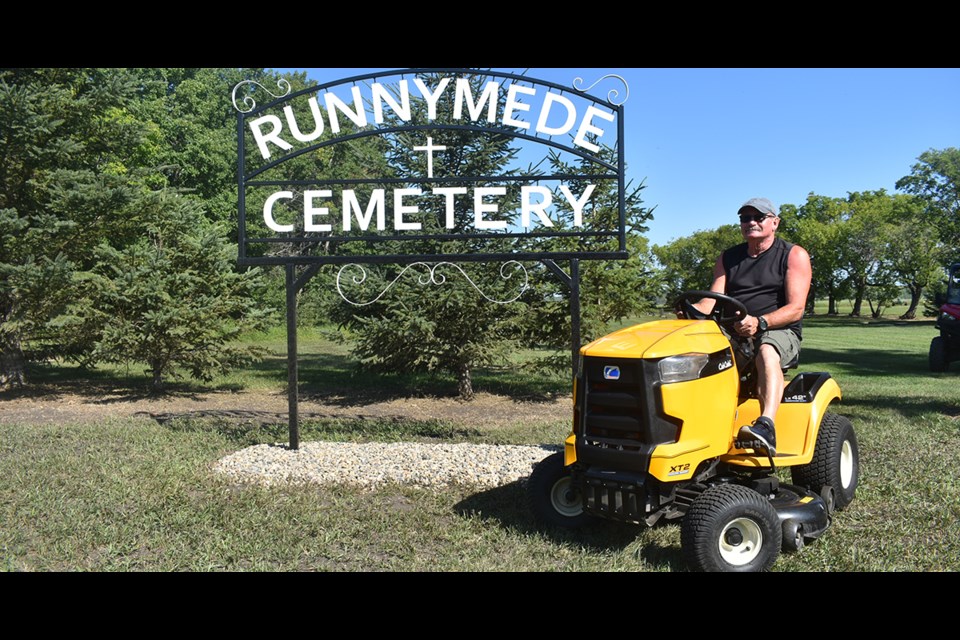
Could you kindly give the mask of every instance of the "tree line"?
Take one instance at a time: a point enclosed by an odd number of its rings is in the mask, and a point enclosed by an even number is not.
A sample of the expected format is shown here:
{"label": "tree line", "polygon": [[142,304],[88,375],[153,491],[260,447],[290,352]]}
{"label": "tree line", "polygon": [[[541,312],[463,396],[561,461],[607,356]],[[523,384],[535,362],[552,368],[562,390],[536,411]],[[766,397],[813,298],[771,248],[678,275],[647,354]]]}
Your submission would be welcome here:
{"label": "tree line", "polygon": [[[62,360],[88,367],[114,362],[142,364],[157,390],[180,371],[202,381],[263,355],[237,339],[242,333],[280,323],[285,303],[282,269],[237,268],[236,116],[228,101],[232,88],[245,79],[276,87],[278,73],[257,68],[36,68],[0,70],[0,283],[0,388],[27,385],[31,364]],[[470,282],[452,271],[435,290],[425,292],[417,278],[401,277],[402,265],[371,266],[366,286],[393,284],[389,295],[359,308],[335,293],[333,268],[325,267],[299,295],[300,322],[337,325],[353,345],[357,361],[384,370],[442,370],[455,375],[461,397],[472,396],[472,369],[504,359],[520,347],[570,347],[569,289],[543,264],[527,265],[529,284],[514,304],[496,306],[475,293]],[[806,247],[814,260],[814,296],[827,300],[835,313],[837,300],[853,298],[858,315],[865,300],[876,315],[905,288],[911,295],[910,318],[959,247],[957,218],[960,151],[951,149],[925,151],[891,195],[880,191],[830,198],[811,194],[805,204],[782,206],[782,234]],[[652,309],[682,290],[705,287],[717,252],[740,241],[738,228],[730,224],[652,248],[645,235],[653,210],[644,205],[642,183],[626,187],[629,260],[606,262],[583,261],[580,280],[583,342],[603,334],[611,324]],[[427,161],[395,153],[390,140],[374,136],[355,140],[348,148],[327,148],[298,158],[288,167],[294,176],[345,180],[358,175],[403,175],[406,163]],[[436,175],[490,175],[505,167],[516,155],[507,135],[466,139],[453,128],[434,134],[436,144],[471,149],[471,154],[444,154]],[[617,215],[617,184],[598,184],[590,215],[598,222]],[[388,246],[350,248],[319,238],[284,252],[388,252]],[[500,265],[470,264],[468,273],[507,296],[510,282],[500,277]],[[549,161],[553,172],[577,174],[577,161],[555,155]],[[284,76],[298,89],[310,86],[305,75]],[[444,241],[427,239],[419,250],[428,255]],[[594,242],[598,251],[609,239],[578,239],[570,243]],[[457,210],[458,225],[470,212]]]}

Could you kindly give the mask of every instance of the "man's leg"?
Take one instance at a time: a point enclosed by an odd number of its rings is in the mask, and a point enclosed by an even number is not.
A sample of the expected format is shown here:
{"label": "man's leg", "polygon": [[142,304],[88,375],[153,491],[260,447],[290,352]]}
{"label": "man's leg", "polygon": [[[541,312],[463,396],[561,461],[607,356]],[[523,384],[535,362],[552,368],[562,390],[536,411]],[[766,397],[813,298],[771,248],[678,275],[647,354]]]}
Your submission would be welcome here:
{"label": "man's leg", "polygon": [[764,334],[761,338],[755,362],[757,375],[757,388],[761,409],[761,415],[753,424],[741,428],[738,439],[742,441],[759,440],[771,455],[775,455],[776,440],[775,427],[775,418],[781,402],[785,384],[783,372],[783,368],[798,357],[800,345],[799,339],[791,330],[776,330]]}
{"label": "man's leg", "polygon": [[737,440],[755,448],[766,449],[771,456],[776,455],[775,417],[780,405],[784,384],[781,362],[781,355],[775,346],[766,343],[759,346],[755,361],[757,379],[756,383],[762,414],[753,424],[741,427]]}
{"label": "man's leg", "polygon": [[762,344],[759,349],[756,362],[758,393],[761,409],[761,414],[766,417],[773,423],[780,405],[784,387],[784,377],[781,362],[781,355],[772,344]]}

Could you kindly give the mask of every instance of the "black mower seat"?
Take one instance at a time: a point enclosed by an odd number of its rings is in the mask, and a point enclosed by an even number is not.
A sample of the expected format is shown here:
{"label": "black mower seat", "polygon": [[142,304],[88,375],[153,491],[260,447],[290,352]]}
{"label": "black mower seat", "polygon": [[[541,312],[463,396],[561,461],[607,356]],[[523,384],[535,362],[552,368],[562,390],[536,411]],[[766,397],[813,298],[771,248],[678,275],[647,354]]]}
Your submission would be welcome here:
{"label": "black mower seat", "polygon": [[798,354],[781,369],[785,375],[789,370],[798,368],[799,362],[799,354]]}

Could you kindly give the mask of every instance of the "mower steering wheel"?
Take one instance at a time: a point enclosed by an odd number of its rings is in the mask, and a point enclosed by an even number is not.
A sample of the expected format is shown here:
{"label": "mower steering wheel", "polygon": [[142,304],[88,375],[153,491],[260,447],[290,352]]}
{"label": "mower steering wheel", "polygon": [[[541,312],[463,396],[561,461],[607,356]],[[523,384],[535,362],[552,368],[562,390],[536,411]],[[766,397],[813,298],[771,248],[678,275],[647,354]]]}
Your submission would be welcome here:
{"label": "mower steering wheel", "polygon": [[[748,316],[748,311],[743,303],[736,299],[726,295],[710,291],[689,291],[681,294],[674,304],[675,311],[687,319],[704,320],[714,320],[718,325],[728,326]],[[712,310],[709,314],[705,314],[695,307],[693,303],[704,298],[709,298],[716,301]]]}

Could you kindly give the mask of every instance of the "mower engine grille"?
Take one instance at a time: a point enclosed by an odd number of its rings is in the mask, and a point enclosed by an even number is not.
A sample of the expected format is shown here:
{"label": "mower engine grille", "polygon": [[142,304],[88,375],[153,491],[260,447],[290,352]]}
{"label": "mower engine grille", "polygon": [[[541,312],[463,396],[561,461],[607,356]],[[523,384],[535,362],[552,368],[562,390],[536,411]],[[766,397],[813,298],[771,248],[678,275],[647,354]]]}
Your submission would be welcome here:
{"label": "mower engine grille", "polygon": [[658,444],[675,441],[678,427],[656,412],[657,375],[655,363],[648,363],[641,359],[622,358],[584,357],[582,377],[577,386],[576,408],[579,413],[578,460],[591,465],[644,472],[648,469],[650,453]]}

